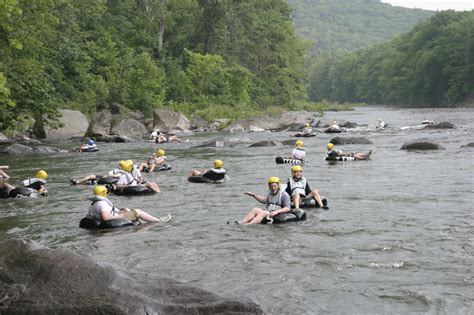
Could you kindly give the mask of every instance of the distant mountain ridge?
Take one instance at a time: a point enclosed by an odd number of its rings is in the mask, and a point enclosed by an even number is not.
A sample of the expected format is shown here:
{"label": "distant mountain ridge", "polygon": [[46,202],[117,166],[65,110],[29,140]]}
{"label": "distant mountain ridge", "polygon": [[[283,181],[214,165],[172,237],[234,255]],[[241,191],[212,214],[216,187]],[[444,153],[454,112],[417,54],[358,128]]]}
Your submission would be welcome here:
{"label": "distant mountain ridge", "polygon": [[419,21],[433,16],[436,12],[427,10],[396,7],[378,0],[288,0],[289,5],[294,9],[292,16],[295,26],[298,35],[315,43],[312,49],[313,52],[331,52],[339,50],[354,51],[371,45],[390,40],[397,35],[409,31]]}

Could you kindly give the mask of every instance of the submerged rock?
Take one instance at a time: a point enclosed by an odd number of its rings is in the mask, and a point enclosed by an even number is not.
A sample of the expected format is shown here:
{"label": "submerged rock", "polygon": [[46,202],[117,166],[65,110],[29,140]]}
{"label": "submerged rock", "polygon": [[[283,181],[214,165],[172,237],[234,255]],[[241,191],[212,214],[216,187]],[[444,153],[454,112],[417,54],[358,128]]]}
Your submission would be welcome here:
{"label": "submerged rock", "polygon": [[5,314],[150,314],[263,314],[261,307],[252,300],[240,298],[226,298],[191,285],[181,283],[172,279],[160,277],[152,274],[131,274],[117,271],[110,267],[101,265],[91,259],[66,250],[49,249],[36,243],[30,243],[20,240],[0,241],[0,313]]}
{"label": "submerged rock", "polygon": [[445,148],[438,144],[429,142],[422,141],[419,141],[415,142],[410,142],[404,143],[400,149],[405,150],[444,150]]}
{"label": "submerged rock", "polygon": [[423,128],[426,129],[450,129],[454,128],[454,125],[452,123],[446,122],[439,122],[441,123],[433,124],[425,124],[427,125]]}
{"label": "submerged rock", "polygon": [[370,140],[366,138],[362,137],[333,137],[329,142],[334,144],[335,145],[355,144],[372,144],[374,143]]}
{"label": "submerged rock", "polygon": [[62,152],[60,153],[67,152],[68,151],[58,149],[53,147],[45,146],[38,146],[32,147],[24,145],[17,143],[15,143],[8,146],[4,147],[0,149],[0,153],[7,154],[17,155],[40,154],[49,154]]}
{"label": "submerged rock", "polygon": [[232,147],[237,143],[224,140],[208,140],[210,141],[206,141],[199,145],[195,146],[194,147],[194,148],[211,147],[219,148],[228,147]]}
{"label": "submerged rock", "polygon": [[267,147],[276,146],[280,146],[280,143],[277,142],[272,140],[266,140],[262,141],[249,145],[249,147]]}
{"label": "submerged rock", "polygon": [[461,148],[468,147],[474,147],[474,142],[472,142],[465,145],[462,145]]}

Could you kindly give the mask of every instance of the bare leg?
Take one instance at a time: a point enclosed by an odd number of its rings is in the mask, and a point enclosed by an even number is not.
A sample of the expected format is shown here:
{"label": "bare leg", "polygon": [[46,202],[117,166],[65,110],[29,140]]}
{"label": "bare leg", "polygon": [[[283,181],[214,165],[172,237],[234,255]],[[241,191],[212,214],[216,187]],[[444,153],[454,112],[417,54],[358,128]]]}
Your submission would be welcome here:
{"label": "bare leg", "polygon": [[8,183],[4,182],[0,182],[0,188],[4,188],[8,190],[11,190],[15,188],[15,186],[13,186]]}
{"label": "bare leg", "polygon": [[202,174],[200,171],[196,170],[192,170],[192,171],[189,176],[198,176]]}
{"label": "bare leg", "polygon": [[299,208],[300,206],[301,197],[300,196],[297,192],[296,195],[295,194],[293,198],[294,206],[295,208]]}
{"label": "bare leg", "polygon": [[313,197],[314,199],[318,204],[321,209],[322,207],[323,209],[324,205],[317,189],[315,189],[311,191],[311,193],[307,196],[309,197]]}
{"label": "bare leg", "polygon": [[365,153],[361,152],[357,152],[353,155],[356,160],[366,160],[370,159],[371,153],[372,155],[372,150],[368,151],[370,152]]}
{"label": "bare leg", "polygon": [[143,169],[148,168],[148,164],[144,162],[140,163],[140,164],[138,168],[138,169],[141,173],[143,170]]}
{"label": "bare leg", "polygon": [[134,209],[139,216],[139,219],[148,222],[161,222],[161,220],[160,219],[155,217],[148,213],[140,209]]}
{"label": "bare leg", "polygon": [[86,182],[93,181],[91,180],[95,180],[97,179],[96,175],[92,174],[90,175],[88,175],[82,178],[74,180],[75,184],[82,184]]}
{"label": "bare leg", "polygon": [[260,223],[267,215],[268,217],[269,212],[265,210],[258,208],[252,208],[250,212],[245,216],[243,220],[238,223],[243,224],[254,224],[255,222],[253,221],[257,221],[259,217],[260,218],[258,222],[256,222],[256,223]]}
{"label": "bare leg", "polygon": [[1,168],[0,171],[0,177],[3,179],[7,179],[11,178],[5,173],[7,172],[4,172]]}
{"label": "bare leg", "polygon": [[148,165],[149,172],[153,172],[156,166],[156,164],[154,163],[152,163]]}
{"label": "bare leg", "polygon": [[144,186],[154,191],[155,192],[160,193],[160,189],[158,185],[154,182],[147,182]]}

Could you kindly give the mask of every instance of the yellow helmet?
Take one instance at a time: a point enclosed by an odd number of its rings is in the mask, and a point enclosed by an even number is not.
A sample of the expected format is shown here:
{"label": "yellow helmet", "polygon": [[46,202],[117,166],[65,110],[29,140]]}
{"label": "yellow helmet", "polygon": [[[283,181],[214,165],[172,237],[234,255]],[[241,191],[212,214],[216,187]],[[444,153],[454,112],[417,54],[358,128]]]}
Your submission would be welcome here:
{"label": "yellow helmet", "polygon": [[378,121],[382,121],[381,117],[380,119],[379,117]]}
{"label": "yellow helmet", "polygon": [[293,165],[291,168],[291,173],[293,173],[297,171],[301,171],[302,172],[303,170],[301,166],[299,165]]}
{"label": "yellow helmet", "polygon": [[155,154],[159,157],[165,156],[165,154],[166,154],[164,150],[160,149],[159,149],[157,150],[156,150]]}
{"label": "yellow helmet", "polygon": [[120,168],[125,171],[127,172],[131,172],[133,169],[133,161],[131,160],[121,160],[119,163]]}
{"label": "yellow helmet", "polygon": [[334,146],[334,144],[332,143],[328,143],[327,145],[327,149],[330,150],[332,150]]}
{"label": "yellow helmet", "polygon": [[216,160],[218,159],[214,160],[214,168],[219,169],[223,167],[223,163],[222,160]]}
{"label": "yellow helmet", "polygon": [[267,181],[268,183],[269,184],[274,183],[278,183],[278,184],[280,183],[280,179],[278,177],[272,176],[273,177],[269,177]]}
{"label": "yellow helmet", "polygon": [[106,187],[101,185],[98,185],[94,187],[93,190],[94,195],[96,195],[104,197],[108,196],[107,195],[107,189]]}
{"label": "yellow helmet", "polygon": [[295,146],[298,147],[303,147],[304,143],[303,141],[299,140],[298,139],[295,143]]}
{"label": "yellow helmet", "polygon": [[312,124],[308,123],[307,122],[306,127],[310,128],[308,127],[311,127],[311,125]]}
{"label": "yellow helmet", "polygon": [[43,170],[39,170],[36,174],[36,178],[41,178],[39,179],[47,180],[48,176],[47,172]]}

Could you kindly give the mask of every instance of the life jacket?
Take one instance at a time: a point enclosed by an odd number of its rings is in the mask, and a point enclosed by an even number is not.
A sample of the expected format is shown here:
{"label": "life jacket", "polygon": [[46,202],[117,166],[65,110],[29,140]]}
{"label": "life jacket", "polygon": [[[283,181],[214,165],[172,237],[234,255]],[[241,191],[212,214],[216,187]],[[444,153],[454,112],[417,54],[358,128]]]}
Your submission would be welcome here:
{"label": "life jacket", "polygon": [[131,173],[124,171],[122,171],[121,174],[126,177],[126,184],[124,185],[131,186],[137,186],[138,184],[138,179],[135,178]]}
{"label": "life jacket", "polygon": [[276,193],[278,194],[272,194],[270,192],[267,196],[266,205],[266,210],[270,211],[270,212],[278,210],[282,208],[283,207],[282,200],[282,196],[283,190],[281,189]]}
{"label": "life jacket", "polygon": [[[293,152],[293,155],[295,159],[299,159],[300,160],[304,159],[305,153],[305,148],[303,147],[296,147]],[[303,158],[300,157],[303,156]]]}
{"label": "life jacket", "polygon": [[101,217],[97,218],[94,216],[95,212],[93,206],[94,208],[95,203],[99,202],[100,201],[105,201],[111,208],[112,209],[111,212],[112,215],[119,212],[119,209],[114,206],[110,200],[104,197],[95,195],[95,196],[87,198],[92,201],[91,206],[90,204],[89,210],[88,217],[95,219],[102,220],[102,218]]}
{"label": "life jacket", "polygon": [[342,152],[342,151],[337,149],[333,149],[331,150],[326,154],[330,157],[337,157],[340,152]]}
{"label": "life jacket", "polygon": [[203,176],[214,181],[220,180],[224,179],[226,174],[226,170],[222,168],[218,169],[214,168],[212,168],[207,171],[209,172],[204,173]]}
{"label": "life jacket", "polygon": [[46,185],[47,181],[39,178],[32,178],[24,180],[23,181],[23,185],[26,187],[33,188],[29,186],[33,186],[40,185],[37,183],[43,184],[41,185]]}
{"label": "life jacket", "polygon": [[108,175],[111,176],[115,175],[122,174],[125,172],[119,169],[113,169],[113,170],[108,172]]}
{"label": "life jacket", "polygon": [[300,196],[306,196],[306,192],[305,190],[307,182],[306,178],[304,177],[300,177],[302,178],[298,181],[295,181],[293,177],[291,178],[289,178],[288,184],[290,188],[291,192],[290,196],[296,195],[297,192]]}

